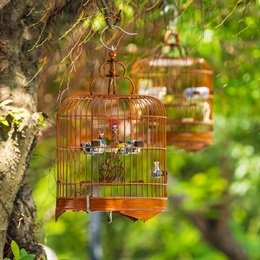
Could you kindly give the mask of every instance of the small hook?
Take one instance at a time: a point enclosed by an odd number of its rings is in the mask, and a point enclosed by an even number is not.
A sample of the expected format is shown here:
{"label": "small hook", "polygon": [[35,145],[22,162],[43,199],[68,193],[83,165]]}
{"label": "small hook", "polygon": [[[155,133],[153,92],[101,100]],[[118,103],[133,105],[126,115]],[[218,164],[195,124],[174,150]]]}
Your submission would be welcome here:
{"label": "small hook", "polygon": [[107,214],[107,220],[110,225],[112,222],[112,211],[108,211]]}
{"label": "small hook", "polygon": [[165,6],[164,10],[160,13],[163,14],[167,14],[169,10],[173,10],[173,19],[169,21],[170,28],[172,26],[174,26],[177,22],[178,18],[178,14],[177,5],[175,3],[171,4],[169,4],[167,0],[164,0]]}
{"label": "small hook", "polygon": [[[113,51],[115,51],[120,41],[119,39],[119,41],[115,47],[113,45],[110,47],[109,47],[103,42],[102,38],[103,34],[109,27],[108,26],[106,27],[102,30],[100,37],[100,40],[103,46],[107,49]],[[120,27],[116,25],[111,25],[113,30],[113,28],[118,28],[120,30],[125,34],[130,35],[137,35],[137,33],[130,33],[124,30]]]}

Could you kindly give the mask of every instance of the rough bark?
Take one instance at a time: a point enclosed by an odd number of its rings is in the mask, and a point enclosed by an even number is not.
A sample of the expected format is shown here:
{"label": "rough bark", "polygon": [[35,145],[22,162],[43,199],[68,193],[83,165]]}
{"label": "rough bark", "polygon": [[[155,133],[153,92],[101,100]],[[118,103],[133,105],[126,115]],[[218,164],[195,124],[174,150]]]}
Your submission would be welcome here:
{"label": "rough bark", "polygon": [[1,0],[0,3],[0,10],[7,4],[12,0]]}
{"label": "rough bark", "polygon": [[36,240],[34,236],[31,235],[35,233],[36,226],[34,225],[36,218],[36,209],[31,192],[30,187],[26,184],[21,186],[15,200],[13,210],[11,215],[9,219],[9,225],[8,227],[6,243],[4,251],[4,257],[12,258],[12,254],[11,250],[10,245],[13,239],[21,248],[26,248],[27,251],[34,254],[38,256],[42,254],[43,256],[42,248],[38,246],[38,242]]}
{"label": "rough bark", "polygon": [[[0,81],[1,101],[8,100],[12,100],[9,104],[1,107],[1,115],[6,117],[9,125],[5,125],[1,124],[0,133],[1,142],[0,145],[0,173],[1,179],[0,200],[0,224],[1,228],[0,241],[0,252],[3,252],[4,247],[7,235],[7,231],[12,214],[14,202],[23,179],[28,163],[28,158],[32,151],[32,147],[39,128],[39,116],[37,112],[37,85],[33,77],[37,73],[38,67],[38,51],[27,52],[36,27],[29,31],[24,19],[26,13],[28,13],[28,7],[20,6],[15,2],[10,2],[4,6],[2,10],[0,47],[1,53],[1,61],[0,65],[1,79]],[[15,121],[12,115],[14,113],[18,116],[23,114],[19,121]]]}

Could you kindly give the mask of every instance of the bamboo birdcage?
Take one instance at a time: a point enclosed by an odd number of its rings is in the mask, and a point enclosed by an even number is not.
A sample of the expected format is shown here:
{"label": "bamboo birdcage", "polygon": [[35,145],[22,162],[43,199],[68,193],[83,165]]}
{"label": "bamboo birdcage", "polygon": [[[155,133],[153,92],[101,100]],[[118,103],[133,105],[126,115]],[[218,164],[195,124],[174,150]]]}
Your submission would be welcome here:
{"label": "bamboo birdcage", "polygon": [[[95,211],[113,212],[120,215],[125,216],[135,221],[139,219],[145,221],[167,210],[167,201],[166,184],[167,180],[166,161],[166,112],[162,102],[153,97],[133,94],[134,88],[132,81],[125,74],[125,68],[123,64],[115,60],[116,52],[111,50],[109,60],[100,66],[100,76],[92,81],[89,94],[70,97],[63,101],[59,108],[57,118],[57,183],[56,220],[64,211],[84,211],[88,212]],[[123,79],[130,80],[130,94],[117,94],[118,80],[121,84]],[[102,93],[93,93],[93,85],[100,81],[108,80],[108,88]],[[123,76],[117,75],[115,69],[119,64],[123,69]],[[108,75],[102,75],[102,71],[107,65],[111,66]]]}
{"label": "bamboo birdcage", "polygon": [[130,74],[139,94],[144,94],[153,96],[159,98],[166,107],[167,121],[167,145],[173,145],[192,152],[200,151],[213,143],[212,99],[213,97],[213,73],[209,64],[202,58],[196,58],[188,57],[186,49],[180,45],[179,35],[171,31],[167,31],[164,38],[164,46],[162,50],[167,48],[171,51],[163,55],[161,50],[159,57],[142,59],[137,61],[132,65]]}

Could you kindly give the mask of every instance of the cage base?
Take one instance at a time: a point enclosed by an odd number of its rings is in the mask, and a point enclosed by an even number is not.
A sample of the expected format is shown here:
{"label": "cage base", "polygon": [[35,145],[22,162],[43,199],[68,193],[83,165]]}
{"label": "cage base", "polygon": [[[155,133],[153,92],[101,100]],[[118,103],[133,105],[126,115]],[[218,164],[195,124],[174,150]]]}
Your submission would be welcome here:
{"label": "cage base", "polygon": [[200,151],[213,144],[213,131],[211,132],[199,132],[201,133],[193,132],[184,132],[178,133],[180,132],[175,132],[167,133],[167,145],[173,145],[186,150],[187,151],[191,152],[195,152]]}
{"label": "cage base", "polygon": [[73,211],[103,211],[107,212],[111,211],[115,213],[129,218],[134,221],[141,220],[145,222],[146,221],[162,212],[167,212],[167,198],[148,198],[126,197],[120,197],[115,198],[107,197],[89,197],[89,205],[86,204],[88,200],[84,197],[59,197],[56,201],[56,212],[55,217],[56,221],[61,214],[68,210]]}

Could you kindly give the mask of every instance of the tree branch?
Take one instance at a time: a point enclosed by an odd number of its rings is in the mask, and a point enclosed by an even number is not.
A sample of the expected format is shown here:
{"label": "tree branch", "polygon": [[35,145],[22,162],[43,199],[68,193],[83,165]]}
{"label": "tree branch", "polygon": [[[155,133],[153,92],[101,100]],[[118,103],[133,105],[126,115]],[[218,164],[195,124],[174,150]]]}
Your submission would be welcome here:
{"label": "tree branch", "polygon": [[105,0],[96,0],[96,3],[101,12],[102,13],[103,13],[102,9],[103,7],[104,13],[104,17],[107,25],[111,30],[112,28],[112,26],[110,22],[109,18],[111,14],[110,10],[109,12],[108,9],[108,8],[105,2],[103,1]]}
{"label": "tree branch", "polygon": [[210,219],[204,216],[200,213],[191,213],[189,216],[193,223],[201,232],[205,240],[207,241],[216,248],[226,254],[229,258],[233,260],[247,260],[249,259],[243,250],[240,245],[237,244],[231,234],[227,224],[228,220],[227,218],[225,219]]}

